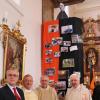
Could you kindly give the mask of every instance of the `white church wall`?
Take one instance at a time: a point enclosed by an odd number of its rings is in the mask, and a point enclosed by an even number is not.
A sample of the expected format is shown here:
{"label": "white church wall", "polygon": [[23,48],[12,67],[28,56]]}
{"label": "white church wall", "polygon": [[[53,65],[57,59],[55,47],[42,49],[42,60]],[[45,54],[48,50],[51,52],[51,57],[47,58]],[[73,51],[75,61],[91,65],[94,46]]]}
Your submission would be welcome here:
{"label": "white church wall", "polygon": [[100,1],[98,0],[88,0],[84,1],[83,3],[81,3],[74,5],[73,5],[69,7],[73,9],[71,11],[73,12],[72,15],[69,16],[74,16],[79,17],[84,19],[84,20],[90,17],[94,18],[95,19],[99,18],[98,17],[99,14],[100,16],[100,9],[99,11],[100,7]]}
{"label": "white church wall", "polygon": [[[21,2],[20,6],[16,5],[12,0],[0,0],[0,23],[2,23],[2,19],[5,15],[6,16],[8,20],[7,24],[11,27],[14,23],[15,24],[19,19],[22,25],[21,26],[21,32],[27,39],[27,45],[26,43],[27,49],[25,59],[24,71],[24,75],[27,74],[31,74],[33,76],[34,80],[34,84],[36,87],[39,83],[40,78],[41,74],[41,31],[42,15],[42,1],[40,0],[35,0],[37,1],[32,0],[28,1],[30,0],[21,0]],[[0,43],[0,80],[2,79],[3,73],[3,47],[1,41]]]}

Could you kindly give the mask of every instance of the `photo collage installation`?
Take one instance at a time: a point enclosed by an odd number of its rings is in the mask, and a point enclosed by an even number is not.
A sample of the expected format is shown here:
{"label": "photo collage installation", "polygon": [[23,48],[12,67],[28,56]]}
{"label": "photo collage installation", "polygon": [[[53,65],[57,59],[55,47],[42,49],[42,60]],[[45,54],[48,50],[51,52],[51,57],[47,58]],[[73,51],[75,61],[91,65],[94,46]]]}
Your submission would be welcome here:
{"label": "photo collage installation", "polygon": [[[67,91],[66,90],[68,86],[68,81],[69,75],[75,71],[77,71],[81,72],[81,76],[83,76],[83,43],[81,35],[82,35],[83,29],[83,23],[81,19],[79,18],[73,17],[71,17],[66,19],[56,20],[50,21],[43,23],[42,30],[42,74],[45,74],[49,76],[51,81],[52,80],[53,80],[57,82],[56,87],[56,89],[63,91]],[[82,78],[81,81],[83,80]]]}

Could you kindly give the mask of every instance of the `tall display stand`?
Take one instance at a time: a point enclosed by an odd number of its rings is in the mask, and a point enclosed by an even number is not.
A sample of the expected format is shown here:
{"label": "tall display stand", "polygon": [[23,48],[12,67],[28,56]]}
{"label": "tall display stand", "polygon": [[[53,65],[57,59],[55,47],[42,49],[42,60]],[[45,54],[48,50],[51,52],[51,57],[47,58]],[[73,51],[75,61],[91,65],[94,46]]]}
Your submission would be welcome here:
{"label": "tall display stand", "polygon": [[83,68],[83,44],[82,37],[83,27],[83,23],[81,19],[79,18],[73,17],[69,17],[71,18],[62,19],[58,21],[59,20],[50,21],[46,22],[43,24],[42,37],[42,74],[47,74],[50,78],[52,80],[56,81],[56,89],[57,89],[59,94],[61,95],[65,95],[68,86],[69,87],[70,87],[69,76],[74,72],[80,72],[81,80],[82,83],[83,81],[83,75],[84,77]]}

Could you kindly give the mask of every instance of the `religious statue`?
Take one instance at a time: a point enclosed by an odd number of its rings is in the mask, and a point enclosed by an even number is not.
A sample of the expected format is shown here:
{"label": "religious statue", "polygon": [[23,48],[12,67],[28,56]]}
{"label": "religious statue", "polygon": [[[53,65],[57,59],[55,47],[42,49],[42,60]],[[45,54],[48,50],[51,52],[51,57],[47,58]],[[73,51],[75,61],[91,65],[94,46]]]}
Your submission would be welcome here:
{"label": "religious statue", "polygon": [[65,11],[65,7],[63,3],[60,3],[59,7],[60,9],[60,11],[57,17],[57,19],[61,19],[68,18],[68,17]]}

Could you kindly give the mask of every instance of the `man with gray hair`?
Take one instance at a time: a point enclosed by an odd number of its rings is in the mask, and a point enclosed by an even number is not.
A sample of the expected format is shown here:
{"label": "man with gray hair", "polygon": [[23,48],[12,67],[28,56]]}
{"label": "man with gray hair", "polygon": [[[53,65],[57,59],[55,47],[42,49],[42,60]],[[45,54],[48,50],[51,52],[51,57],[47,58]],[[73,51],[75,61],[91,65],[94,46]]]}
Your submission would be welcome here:
{"label": "man with gray hair", "polygon": [[38,100],[38,98],[33,89],[33,78],[30,74],[26,74],[23,79],[23,85],[22,89],[23,89],[25,97],[25,100]]}
{"label": "man with gray hair", "polygon": [[44,75],[43,75],[40,80],[41,85],[36,89],[37,97],[38,95],[38,100],[58,100],[57,94],[54,88],[50,87],[48,83],[49,81],[49,80],[48,76]]}
{"label": "man with gray hair", "polygon": [[80,75],[76,73],[73,73],[70,77],[71,84],[71,88],[68,89],[65,97],[65,100],[92,100],[91,95],[88,89],[82,84],[80,84]]}

